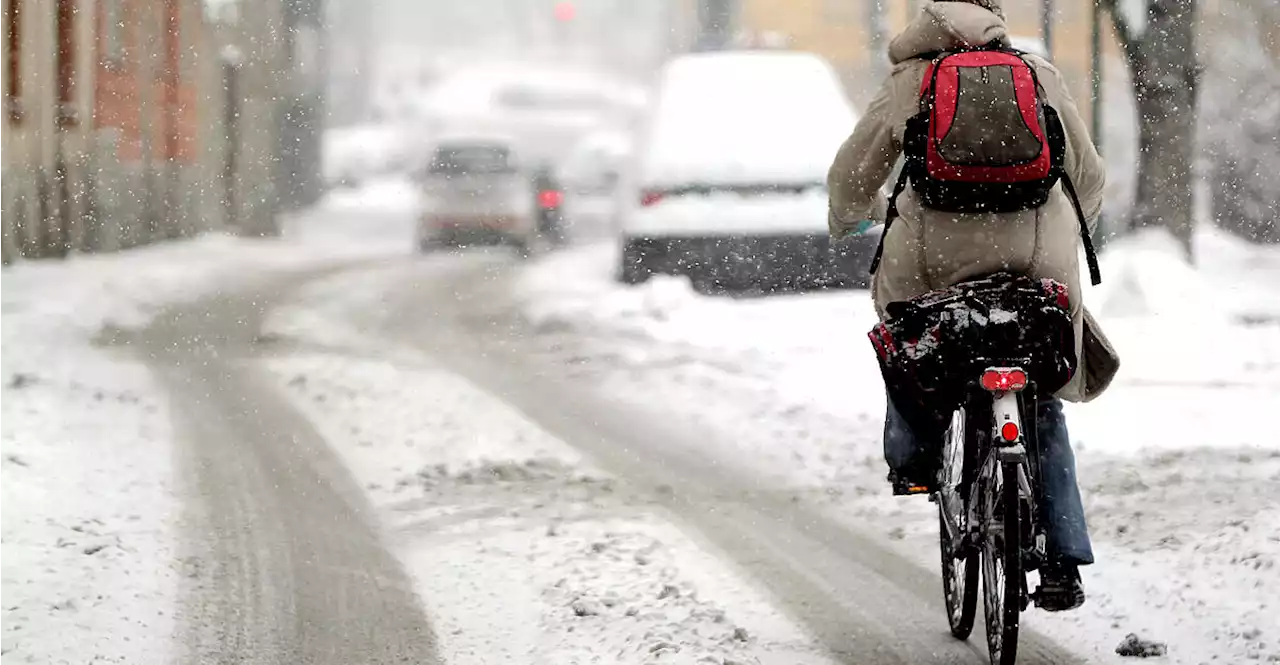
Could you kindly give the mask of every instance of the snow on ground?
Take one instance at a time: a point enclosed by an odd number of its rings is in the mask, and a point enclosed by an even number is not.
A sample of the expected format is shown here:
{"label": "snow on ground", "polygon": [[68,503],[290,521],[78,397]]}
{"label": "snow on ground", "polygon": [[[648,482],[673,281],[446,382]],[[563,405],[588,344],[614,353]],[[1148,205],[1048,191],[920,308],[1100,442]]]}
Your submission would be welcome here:
{"label": "snow on ground", "polygon": [[[1091,600],[1081,612],[1058,616],[1030,613],[1028,623],[1084,650],[1096,662],[1114,661],[1113,648],[1130,630],[1171,643],[1169,663],[1280,659],[1280,628],[1273,617],[1280,586],[1280,443],[1271,428],[1249,422],[1280,407],[1280,250],[1254,248],[1208,230],[1198,238],[1200,267],[1190,270],[1163,236],[1151,235],[1113,242],[1103,260],[1104,284],[1086,296],[1124,359],[1121,373],[1106,396],[1088,405],[1070,405],[1069,415],[1085,501],[1100,561],[1085,572]],[[888,496],[879,444],[885,400],[877,368],[864,336],[875,318],[865,291],[741,299],[700,297],[682,279],[660,278],[638,288],[612,285],[613,247],[585,247],[545,259],[529,268],[521,287],[527,315],[547,336],[574,335],[594,340],[596,359],[623,366],[621,371],[600,370],[607,362],[587,362],[621,398],[662,403],[718,424],[741,453],[758,460],[762,469],[794,484],[869,530],[880,531],[932,568],[936,525],[927,502],[897,501]]]}
{"label": "snow on ground", "polygon": [[[3,460],[0,469],[2,499],[3,653],[6,662],[79,663],[97,659],[112,662],[173,662],[175,593],[182,571],[175,570],[179,505],[171,451],[172,431],[165,397],[139,362],[94,343],[102,331],[142,327],[167,305],[196,298],[271,270],[291,269],[383,251],[343,236],[322,214],[315,220],[298,218],[289,233],[299,241],[237,239],[217,234],[109,255],[77,256],[63,262],[28,262],[5,268],[2,274],[3,354]],[[395,198],[375,193],[374,199],[394,202]]]}
{"label": "snow on ground", "polygon": [[[407,349],[399,349],[342,324],[343,319],[371,320],[382,309],[376,298],[398,274],[394,268],[322,281],[303,290],[299,302],[274,312],[267,330],[297,344],[298,352],[267,359],[267,366],[340,454],[371,496],[409,573],[413,575],[436,628],[443,655],[450,662],[615,662],[818,663],[826,658],[800,630],[771,607],[762,594],[702,549],[640,498],[506,405]],[[368,313],[352,317],[351,306]]]}

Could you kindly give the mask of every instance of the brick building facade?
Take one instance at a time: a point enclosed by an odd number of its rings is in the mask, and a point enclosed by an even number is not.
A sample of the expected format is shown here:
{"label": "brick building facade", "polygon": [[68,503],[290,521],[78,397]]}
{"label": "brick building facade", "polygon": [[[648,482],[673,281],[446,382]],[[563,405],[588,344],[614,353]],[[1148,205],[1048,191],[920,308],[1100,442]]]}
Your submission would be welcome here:
{"label": "brick building facade", "polygon": [[[108,251],[216,228],[247,229],[254,233],[272,233],[277,206],[267,178],[277,153],[278,122],[271,100],[279,100],[278,85],[269,72],[279,71],[280,20],[262,20],[283,15],[281,1],[255,1],[253,14],[232,26],[217,25],[204,0],[4,0],[5,110],[3,142],[3,198],[4,258],[62,256],[71,251]],[[229,95],[226,77],[242,72],[246,82]],[[230,51],[247,52],[248,58],[227,59]]]}

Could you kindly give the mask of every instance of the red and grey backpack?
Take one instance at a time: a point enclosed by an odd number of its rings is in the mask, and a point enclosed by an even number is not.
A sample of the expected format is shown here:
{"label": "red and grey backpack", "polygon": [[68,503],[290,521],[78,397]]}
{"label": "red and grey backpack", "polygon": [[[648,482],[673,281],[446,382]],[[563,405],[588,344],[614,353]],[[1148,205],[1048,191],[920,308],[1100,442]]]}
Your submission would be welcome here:
{"label": "red and grey backpack", "polygon": [[[1078,217],[1093,284],[1101,280],[1086,222],[1073,185],[1064,168],[1066,142],[1064,129],[1056,110],[1046,102],[1035,70],[1019,52],[994,43],[985,46],[922,56],[932,60],[921,85],[920,112],[907,121],[903,147],[905,162],[889,202],[884,232],[898,215],[897,200],[909,180],[924,207],[958,213],[1012,212],[1044,206],[1053,187],[1061,181]],[[880,262],[884,235],[870,267],[874,274]]]}

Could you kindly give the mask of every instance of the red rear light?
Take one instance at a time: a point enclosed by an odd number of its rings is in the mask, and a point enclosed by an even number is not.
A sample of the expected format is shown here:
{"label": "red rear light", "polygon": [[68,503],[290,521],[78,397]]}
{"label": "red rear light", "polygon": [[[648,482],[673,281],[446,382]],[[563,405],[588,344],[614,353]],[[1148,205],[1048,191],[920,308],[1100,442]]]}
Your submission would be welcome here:
{"label": "red rear light", "polygon": [[664,195],[661,191],[647,190],[641,193],[641,206],[651,206],[661,201]]}
{"label": "red rear light", "polygon": [[543,209],[552,209],[557,208],[563,203],[563,193],[556,190],[543,190],[538,193],[537,198],[538,206]]}
{"label": "red rear light", "polygon": [[1016,442],[1020,433],[1018,425],[1013,422],[1006,422],[1001,428],[1000,433],[1002,438],[1007,442]]}
{"label": "red rear light", "polygon": [[984,371],[981,381],[982,387],[989,392],[1015,392],[1023,390],[1027,384],[1027,377],[1024,371],[1020,369],[1004,369],[994,368]]}

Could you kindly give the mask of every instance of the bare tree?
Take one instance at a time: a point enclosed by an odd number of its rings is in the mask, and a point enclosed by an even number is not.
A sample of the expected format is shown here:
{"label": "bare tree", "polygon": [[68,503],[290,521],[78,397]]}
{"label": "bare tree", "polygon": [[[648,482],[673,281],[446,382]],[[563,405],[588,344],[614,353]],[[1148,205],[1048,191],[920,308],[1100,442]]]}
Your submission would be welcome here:
{"label": "bare tree", "polygon": [[1224,229],[1253,242],[1280,244],[1280,187],[1276,178],[1280,171],[1280,106],[1274,103],[1280,96],[1280,4],[1272,0],[1223,0],[1216,15],[1207,17],[1206,73],[1203,89],[1200,139],[1207,163],[1214,223]]}
{"label": "bare tree", "polygon": [[1196,0],[1098,0],[1108,8],[1123,48],[1131,76],[1138,115],[1139,145],[1133,225],[1139,227],[1163,226],[1181,242],[1188,260],[1192,259],[1191,238],[1193,227],[1193,167],[1195,144],[1197,89],[1200,70],[1195,50]]}

